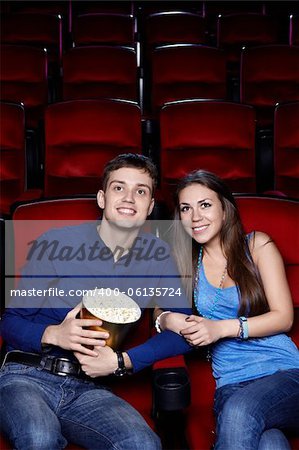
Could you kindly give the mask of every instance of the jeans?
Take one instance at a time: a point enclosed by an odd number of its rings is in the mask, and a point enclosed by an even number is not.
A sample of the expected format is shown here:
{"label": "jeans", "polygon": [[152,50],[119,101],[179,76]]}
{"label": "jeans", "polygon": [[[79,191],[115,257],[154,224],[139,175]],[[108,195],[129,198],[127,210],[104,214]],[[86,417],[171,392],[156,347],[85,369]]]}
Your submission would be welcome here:
{"label": "jeans", "polygon": [[291,430],[299,433],[299,369],[291,369],[277,372],[272,375],[253,380],[223,386],[216,390],[214,408],[217,421],[215,450],[279,450],[290,449],[289,443],[281,430]]}
{"label": "jeans", "polygon": [[138,412],[126,402],[104,387],[87,380],[77,379],[70,376],[63,377],[44,371],[39,368],[13,363],[8,363],[0,370],[0,389],[2,410],[1,425],[2,430],[12,443],[15,449],[30,450],[50,450],[63,449],[69,441],[75,443],[85,448],[95,450],[139,450],[142,446],[144,450],[161,450],[161,444],[159,438],[150,428]]}

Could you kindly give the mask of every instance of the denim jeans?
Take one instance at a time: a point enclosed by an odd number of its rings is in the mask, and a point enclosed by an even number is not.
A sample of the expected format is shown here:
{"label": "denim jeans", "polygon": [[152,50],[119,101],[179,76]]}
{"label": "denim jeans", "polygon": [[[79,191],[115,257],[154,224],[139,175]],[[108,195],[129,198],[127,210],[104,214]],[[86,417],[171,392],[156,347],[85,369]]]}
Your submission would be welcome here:
{"label": "denim jeans", "polygon": [[29,450],[50,450],[63,449],[69,442],[73,442],[85,448],[95,450],[101,449],[110,450],[161,450],[161,444],[159,438],[150,428],[138,412],[126,402],[115,395],[109,390],[92,382],[74,378],[69,376],[64,377],[53,374],[34,367],[13,363],[8,363],[0,370],[0,388],[2,412],[1,423],[2,430],[12,443],[15,449]]}
{"label": "denim jeans", "polygon": [[299,369],[292,369],[283,371],[279,371],[272,375],[253,380],[223,386],[216,390],[214,408],[217,421],[215,450],[279,450],[290,449],[287,439],[281,430],[291,430],[299,433]]}

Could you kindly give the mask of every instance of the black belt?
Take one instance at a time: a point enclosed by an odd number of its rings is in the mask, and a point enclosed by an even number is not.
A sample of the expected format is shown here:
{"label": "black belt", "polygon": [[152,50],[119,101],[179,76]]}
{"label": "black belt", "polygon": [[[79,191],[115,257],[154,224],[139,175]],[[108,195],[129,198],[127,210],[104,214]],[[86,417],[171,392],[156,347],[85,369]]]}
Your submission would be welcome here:
{"label": "black belt", "polygon": [[57,375],[64,376],[70,375],[79,378],[87,379],[88,378],[82,370],[79,363],[66,358],[47,355],[48,356],[16,351],[11,351],[6,354],[3,364],[10,363],[17,363],[37,367],[50,372]]}

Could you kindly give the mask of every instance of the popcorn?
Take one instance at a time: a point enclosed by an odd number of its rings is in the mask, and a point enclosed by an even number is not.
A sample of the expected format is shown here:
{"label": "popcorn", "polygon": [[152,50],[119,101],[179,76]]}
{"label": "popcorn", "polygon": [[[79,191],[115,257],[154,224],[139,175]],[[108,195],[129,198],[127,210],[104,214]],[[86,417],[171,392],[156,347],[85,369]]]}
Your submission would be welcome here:
{"label": "popcorn", "polygon": [[124,324],[136,322],[141,317],[141,310],[135,301],[125,294],[118,291],[119,290],[105,289],[101,288],[90,291],[83,297],[83,307],[87,309],[92,315],[104,321],[119,324]]}

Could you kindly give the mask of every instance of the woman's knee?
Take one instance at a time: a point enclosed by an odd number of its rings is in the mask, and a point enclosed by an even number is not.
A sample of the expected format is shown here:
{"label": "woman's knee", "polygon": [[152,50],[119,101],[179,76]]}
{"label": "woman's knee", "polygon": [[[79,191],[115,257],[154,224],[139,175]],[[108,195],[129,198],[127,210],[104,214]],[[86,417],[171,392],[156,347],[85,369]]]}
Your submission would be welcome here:
{"label": "woman's knee", "polygon": [[259,412],[259,403],[252,400],[246,399],[244,396],[243,398],[238,395],[233,395],[226,401],[218,417],[218,421],[229,424],[234,428],[240,430],[248,428],[252,429],[257,427],[263,429],[264,424],[262,416]]}
{"label": "woman's knee", "polygon": [[147,426],[143,428],[138,428],[131,432],[126,439],[121,441],[119,449],[122,450],[138,450],[142,447],[143,450],[161,450],[162,448],[160,439],[156,433]]}

